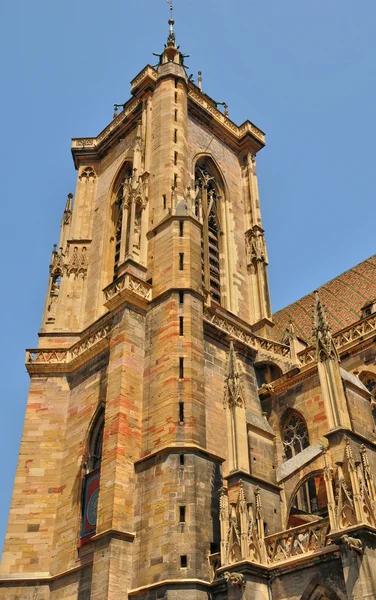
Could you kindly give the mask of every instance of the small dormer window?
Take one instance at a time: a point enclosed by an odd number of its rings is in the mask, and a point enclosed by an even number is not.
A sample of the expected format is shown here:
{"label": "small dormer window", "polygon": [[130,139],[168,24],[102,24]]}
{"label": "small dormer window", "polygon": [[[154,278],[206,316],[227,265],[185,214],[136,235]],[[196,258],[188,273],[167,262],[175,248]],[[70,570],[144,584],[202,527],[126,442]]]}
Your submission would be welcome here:
{"label": "small dormer window", "polygon": [[361,308],[361,318],[366,318],[370,316],[372,314],[376,312],[376,299],[369,301]]}

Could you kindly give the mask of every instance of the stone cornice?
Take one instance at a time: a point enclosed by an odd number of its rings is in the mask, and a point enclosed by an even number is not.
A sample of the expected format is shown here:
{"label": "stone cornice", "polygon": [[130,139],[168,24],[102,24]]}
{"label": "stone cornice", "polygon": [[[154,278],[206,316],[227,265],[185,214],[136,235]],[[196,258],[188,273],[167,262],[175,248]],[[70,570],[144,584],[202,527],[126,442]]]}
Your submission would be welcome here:
{"label": "stone cornice", "polygon": [[[203,315],[205,324],[213,329],[218,336],[232,339],[251,352],[256,359],[279,361],[287,372],[264,391],[260,389],[260,393],[279,394],[313,375],[317,369],[316,350],[313,346],[298,353],[301,367],[299,372],[293,372],[289,347],[278,342],[255,335],[249,325],[221,307],[213,306],[205,306]],[[80,335],[81,339],[70,347],[28,349],[26,356],[26,365],[29,373],[64,373],[72,371],[103,350],[108,346],[108,339],[111,328],[111,315],[107,315]],[[143,312],[146,311],[152,299],[152,286],[130,273],[126,273],[104,289],[106,305],[111,311],[126,303]],[[333,335],[333,338],[340,355],[359,350],[359,346],[373,345],[376,332],[376,315],[372,315]]]}
{"label": "stone cornice", "polygon": [[219,333],[226,336],[251,350],[255,353],[261,354],[263,359],[268,357],[272,360],[278,360],[284,363],[286,368],[289,369],[293,367],[290,357],[290,350],[288,346],[259,336],[253,333],[250,326],[234,315],[221,308],[205,306],[204,309],[204,322],[212,327]]}
{"label": "stone cornice", "polygon": [[120,530],[114,529],[106,529],[108,530],[101,531],[92,536],[90,541],[94,542],[108,536],[114,537],[122,539],[126,541],[133,542],[137,534],[133,532],[128,532]]}
{"label": "stone cornice", "polygon": [[[229,137],[234,144],[241,145],[245,143],[247,136],[250,140],[256,152],[265,146],[265,133],[251,122],[247,120],[242,125],[238,126],[220,111],[218,109],[214,100],[204,93],[193,83],[189,81],[188,88],[188,98],[192,107],[194,106],[200,110],[205,121],[209,118],[213,125],[218,128],[218,132],[222,132],[218,137]],[[142,96],[145,92],[155,87],[159,72],[148,64],[131,82],[131,93],[138,97]]]}
{"label": "stone cornice", "polygon": [[165,228],[173,221],[189,221],[195,225],[200,229],[204,228],[202,224],[198,219],[198,218],[192,215],[187,214],[183,215],[171,214],[171,213],[167,215],[147,232],[147,236],[148,240],[152,239],[156,235],[161,232]]}
{"label": "stone cornice", "polygon": [[[324,555],[337,554],[339,551],[339,547],[333,544],[322,549],[314,551],[310,553],[296,556],[277,563],[279,568],[276,568],[276,563],[267,565],[259,564],[244,560],[231,565],[226,565],[217,569],[217,575],[220,576],[226,571],[245,572],[249,570],[260,576],[270,573],[276,573],[281,574],[306,563],[312,564],[317,560],[322,560]],[[90,566],[93,562],[92,558],[72,568],[54,575],[45,572],[25,573],[0,574],[0,586],[3,584],[8,585],[12,583],[33,583],[46,584],[71,575]],[[216,587],[220,584],[225,584],[224,578],[220,577],[211,582],[204,580],[193,578],[164,580],[139,587],[128,591],[128,596],[135,596],[142,594],[146,591],[162,587],[179,587],[196,586],[208,588]],[[365,525],[361,525],[356,529],[363,529],[373,534],[373,529]],[[107,532],[108,536],[113,533]]]}
{"label": "stone cornice", "polygon": [[[332,544],[325,547],[303,554],[299,554],[276,563],[264,564],[255,563],[248,560],[244,560],[228,565],[222,566],[216,570],[217,578],[213,581],[212,585],[217,585],[223,583],[222,574],[227,571],[239,573],[245,573],[250,569],[252,573],[261,575],[264,574],[281,574],[291,570],[295,570],[298,566],[307,564],[311,565],[318,561],[322,561],[323,556],[338,555],[339,551],[339,546]],[[291,530],[285,530],[289,532]]]}
{"label": "stone cornice", "polygon": [[[118,141],[119,137],[123,137],[134,127],[142,109],[142,101],[157,85],[158,71],[148,64],[131,82],[131,92],[133,97],[125,103],[123,109],[97,137],[73,138],[71,148],[75,166],[77,169],[81,161],[97,161]],[[228,144],[231,148],[238,152],[249,151],[256,153],[265,146],[265,133],[248,120],[239,126],[226,116],[216,107],[216,103],[207,95],[201,92],[197,86],[189,81],[188,86],[188,98],[190,113],[202,124],[210,128],[210,132],[215,132],[221,140]]]}
{"label": "stone cornice", "polygon": [[27,349],[25,363],[29,374],[66,374],[80,367],[95,356],[102,352],[109,347],[109,337],[112,327],[112,315],[109,315],[105,322],[102,321],[100,326],[96,328],[90,328],[90,332],[85,335],[75,344],[69,348],[63,349],[45,348],[31,349]]}
{"label": "stone cornice", "polygon": [[105,305],[109,310],[113,310],[128,300],[139,308],[142,309],[146,309],[152,298],[152,289],[151,285],[129,273],[125,273],[104,289]]}
{"label": "stone cornice", "polygon": [[197,454],[201,454],[210,459],[222,463],[225,461],[225,458],[211,452],[210,452],[205,448],[196,444],[181,442],[183,443],[169,444],[151,452],[134,461],[134,466],[140,465],[161,455],[170,453],[172,454],[176,454],[184,451],[186,453],[188,452]]}
{"label": "stone cornice", "polygon": [[[33,583],[46,584],[71,575],[88,567],[93,564],[93,556],[91,553],[91,557],[81,561],[71,568],[56,574],[52,574],[48,572],[20,573],[0,574],[0,590],[1,588],[1,584],[22,583]],[[115,529],[109,529],[92,536],[90,541],[94,543],[96,541],[108,536],[115,537],[130,542],[134,541],[136,534],[132,532],[127,532]]]}
{"label": "stone cornice", "polygon": [[124,106],[123,110],[97,137],[83,138],[73,138],[71,148],[75,166],[77,168],[82,160],[88,160],[95,161],[100,159],[111,147],[115,139],[116,141],[121,133],[122,138],[135,126],[140,114],[142,106],[142,102],[137,98],[131,98]]}
{"label": "stone cornice", "polygon": [[272,572],[274,577],[277,577],[283,574],[293,571],[295,572],[303,568],[307,568],[307,563],[310,567],[318,563],[322,566],[323,560],[329,560],[335,558],[340,559],[340,550],[338,546],[334,544],[331,544],[324,548],[315,551],[310,554],[297,555],[293,557],[277,563],[278,567],[270,565],[269,568]]}
{"label": "stone cornice", "polygon": [[250,483],[255,483],[260,486],[266,488],[271,488],[279,491],[284,489],[276,483],[271,482],[259,477],[245,471],[239,470],[235,470],[222,478],[230,482],[232,479],[239,480],[241,479]]}
{"label": "stone cornice", "polygon": [[132,95],[137,96],[144,95],[146,92],[155,87],[157,80],[157,72],[151,65],[147,65],[131,82],[131,91]]}
{"label": "stone cornice", "polygon": [[[284,375],[265,390],[260,390],[261,394],[279,394],[310,377],[317,371],[316,352],[314,347],[307,348],[298,354],[302,366],[299,372],[293,372],[290,356],[289,347],[278,342],[255,335],[248,324],[222,308],[204,306],[204,323],[209,326],[221,337],[232,339],[245,348],[251,350],[256,360],[269,357],[270,360],[279,361],[287,371]],[[66,373],[78,368],[93,356],[104,350],[108,345],[108,338],[111,328],[111,315],[108,315],[82,333],[82,338],[70,347],[27,349],[26,364],[29,374],[38,373]],[[114,310],[125,302],[144,313],[152,299],[152,286],[129,273],[125,274],[109,285],[104,291],[107,309]],[[371,316],[337,333],[333,338],[340,355],[359,350],[359,342],[361,347],[373,344],[376,331],[376,314]]]}
{"label": "stone cornice", "polygon": [[209,97],[201,92],[194,84],[190,83],[188,91],[188,104],[191,114],[200,122],[210,124],[210,128],[211,132],[215,131],[220,139],[226,142],[230,147],[238,152],[245,151],[259,152],[265,145],[265,133],[248,120],[238,126],[220,111],[216,107],[214,101]]}
{"label": "stone cornice", "polygon": [[54,581],[71,575],[88,567],[93,564],[92,558],[89,560],[82,561],[78,564],[71,568],[56,574],[52,574],[48,572],[20,573],[0,574],[0,584],[23,583],[30,583],[47,584]]}
{"label": "stone cornice", "polygon": [[292,373],[287,373],[264,388],[259,388],[259,395],[263,396],[272,395],[278,395],[283,393],[289,389],[309,378],[317,372],[317,364],[316,362],[307,368],[291,374]]}
{"label": "stone cornice", "polygon": [[[64,374],[78,368],[108,347],[109,343],[109,337],[112,327],[112,315],[108,314],[81,334],[81,339],[70,347],[27,349],[26,354],[26,366],[29,374],[45,373]],[[221,308],[214,308],[204,307],[204,323],[212,327],[221,337],[225,336],[237,342],[247,349],[252,351],[254,357],[258,353],[265,357],[282,362],[287,370],[291,367],[289,347],[274,341],[265,339],[253,334],[250,327],[235,316]],[[129,273],[126,273],[104,289],[106,307],[113,311],[126,303],[139,311],[145,312],[152,299],[152,286]],[[60,335],[56,332],[56,336]]]}
{"label": "stone cornice", "polygon": [[359,432],[348,429],[341,427],[335,427],[324,434],[323,437],[327,438],[330,444],[332,438],[338,435],[343,437],[347,437],[357,442],[361,441],[365,445],[373,450],[376,448],[376,439],[375,441],[359,433]]}
{"label": "stone cornice", "polygon": [[170,586],[179,587],[196,586],[208,588],[212,588],[212,584],[208,581],[203,580],[195,578],[183,578],[179,579],[168,579],[142,586],[128,591],[127,596],[135,596],[141,594],[143,594],[149,590],[156,589],[162,587],[172,587]]}
{"label": "stone cornice", "polygon": [[[80,367],[88,361],[109,347],[109,339],[113,324],[113,314],[109,313],[87,329],[81,335],[81,339],[68,348],[47,348],[27,349],[25,363],[29,374],[61,374],[68,373]],[[145,310],[151,297],[151,286],[130,273],[126,273],[104,289],[107,305],[112,311],[125,303],[138,311]],[[55,336],[59,335],[56,331]]]}

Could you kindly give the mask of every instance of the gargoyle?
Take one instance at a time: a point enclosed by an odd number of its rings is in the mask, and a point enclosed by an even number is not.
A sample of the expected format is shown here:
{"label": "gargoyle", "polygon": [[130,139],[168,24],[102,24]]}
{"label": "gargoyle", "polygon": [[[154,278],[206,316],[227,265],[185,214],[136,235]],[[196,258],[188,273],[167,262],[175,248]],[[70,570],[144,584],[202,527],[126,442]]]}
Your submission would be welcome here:
{"label": "gargoyle", "polygon": [[362,554],[363,552],[363,548],[361,540],[358,539],[347,535],[343,535],[341,538],[341,541],[344,545],[347,548],[351,551],[357,554]]}
{"label": "gargoyle", "polygon": [[274,387],[270,382],[269,384],[265,383],[261,385],[261,389],[272,393],[274,392]]}
{"label": "gargoyle", "polygon": [[225,572],[223,575],[224,579],[233,586],[236,587],[241,588],[245,586],[245,582],[243,574],[239,573],[235,573]]}

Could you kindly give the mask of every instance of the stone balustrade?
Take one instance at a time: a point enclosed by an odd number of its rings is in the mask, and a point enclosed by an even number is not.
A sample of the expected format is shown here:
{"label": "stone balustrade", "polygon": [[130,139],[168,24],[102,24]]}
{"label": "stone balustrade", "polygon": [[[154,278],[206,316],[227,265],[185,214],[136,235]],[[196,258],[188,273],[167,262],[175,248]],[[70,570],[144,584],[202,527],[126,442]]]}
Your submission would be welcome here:
{"label": "stone balustrade", "polygon": [[290,358],[290,350],[289,346],[280,343],[275,341],[264,338],[258,337],[258,342],[259,348],[267,352],[270,352],[286,358]]}
{"label": "stone balustrade", "polygon": [[212,325],[216,328],[227,334],[231,338],[244,344],[257,351],[261,350],[268,353],[274,354],[284,359],[290,360],[290,347],[275,341],[260,337],[254,334],[251,329],[234,323],[230,316],[228,318],[225,313],[217,311],[208,307],[205,307],[204,312],[204,321]]}
{"label": "stone balustrade", "polygon": [[29,373],[36,372],[45,366],[50,370],[65,371],[69,371],[71,366],[75,366],[75,361],[90,350],[97,346],[101,342],[106,339],[111,330],[111,322],[108,322],[93,330],[90,330],[82,339],[68,349],[45,349],[41,348],[35,349],[27,349],[25,363]]}
{"label": "stone balustrade", "polygon": [[[332,549],[334,552],[337,548],[328,536],[330,528],[329,519],[322,519],[293,528],[265,537],[264,540],[259,540],[260,546],[264,545],[265,551],[262,553],[265,558],[254,564],[263,565],[266,567],[277,564],[290,559],[295,559],[302,556],[306,556],[309,560],[311,556],[328,548],[328,552]],[[221,553],[209,554],[209,563],[211,582],[217,577],[216,572],[222,567],[227,568],[231,565],[221,565]]]}
{"label": "stone balustrade", "polygon": [[309,347],[304,350],[298,354],[298,357],[300,364],[302,367],[307,366],[316,362],[316,348],[314,347]]}
{"label": "stone balustrade", "polygon": [[48,364],[57,364],[66,363],[68,359],[69,350],[53,349],[30,349],[26,351],[26,357],[25,361],[27,365],[31,363]]}
{"label": "stone balustrade", "polygon": [[[353,343],[359,342],[361,338],[371,336],[376,332],[376,314],[369,315],[370,316],[360,320],[346,328],[332,335],[336,347],[339,352],[344,351],[347,347]],[[311,346],[298,353],[299,362],[303,368],[316,362],[316,347]]]}
{"label": "stone balustrade", "polygon": [[329,519],[324,519],[309,524],[305,524],[282,532],[265,537],[264,541],[266,548],[267,564],[272,564],[302,555],[313,553],[324,548],[328,545],[328,540],[327,536],[330,528]]}
{"label": "stone balustrade", "polygon": [[151,286],[147,283],[130,274],[131,273],[126,273],[117,279],[104,289],[105,300],[107,301],[111,300],[118,294],[125,290],[132,292],[140,297],[145,300],[150,301],[152,296],[152,290]]}

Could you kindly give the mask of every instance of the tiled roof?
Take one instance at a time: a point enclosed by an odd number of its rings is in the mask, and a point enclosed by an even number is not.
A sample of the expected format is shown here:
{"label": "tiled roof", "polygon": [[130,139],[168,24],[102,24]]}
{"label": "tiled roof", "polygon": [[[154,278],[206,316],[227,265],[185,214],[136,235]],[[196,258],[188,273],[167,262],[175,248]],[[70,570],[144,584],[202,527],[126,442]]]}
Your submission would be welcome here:
{"label": "tiled roof", "polygon": [[[321,300],[324,305],[326,314],[332,333],[336,332],[350,325],[361,318],[361,309],[367,302],[376,298],[376,254],[332,280],[318,288]],[[274,314],[273,319],[275,324],[274,333],[275,339],[281,340],[290,321],[292,321],[297,336],[311,344],[312,338],[314,295],[313,292]]]}

